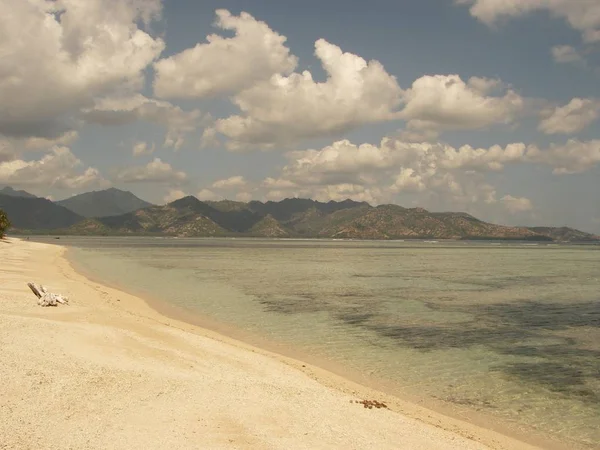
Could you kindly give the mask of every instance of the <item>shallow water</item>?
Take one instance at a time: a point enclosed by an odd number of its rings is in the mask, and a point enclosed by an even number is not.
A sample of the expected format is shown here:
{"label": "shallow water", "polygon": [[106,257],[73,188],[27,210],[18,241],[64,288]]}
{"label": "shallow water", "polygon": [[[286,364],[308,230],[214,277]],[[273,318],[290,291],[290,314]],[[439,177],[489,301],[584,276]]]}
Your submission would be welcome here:
{"label": "shallow water", "polygon": [[313,241],[226,239],[106,238],[63,238],[59,243],[74,246],[70,255],[81,268],[99,278],[147,294],[239,328],[255,332],[271,340],[293,346],[378,378],[391,381],[403,390],[483,412],[516,427],[524,425],[565,441],[594,447],[600,439],[600,247],[489,243]]}

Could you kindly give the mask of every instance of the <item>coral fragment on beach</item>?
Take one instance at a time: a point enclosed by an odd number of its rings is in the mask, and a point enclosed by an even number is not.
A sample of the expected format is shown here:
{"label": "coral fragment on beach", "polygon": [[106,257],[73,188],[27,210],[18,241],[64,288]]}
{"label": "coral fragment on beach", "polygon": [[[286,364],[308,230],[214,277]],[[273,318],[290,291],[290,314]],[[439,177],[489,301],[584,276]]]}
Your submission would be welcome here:
{"label": "coral fragment on beach", "polygon": [[44,285],[37,285],[31,282],[26,284],[31,290],[38,298],[38,305],[46,307],[49,306],[56,306],[60,303],[61,304],[68,305],[68,298],[59,294],[49,293]]}
{"label": "coral fragment on beach", "polygon": [[370,409],[377,408],[377,409],[386,408],[387,410],[388,406],[384,403],[376,400],[361,400],[363,401],[358,401],[355,403],[361,403],[364,407],[365,408]]}

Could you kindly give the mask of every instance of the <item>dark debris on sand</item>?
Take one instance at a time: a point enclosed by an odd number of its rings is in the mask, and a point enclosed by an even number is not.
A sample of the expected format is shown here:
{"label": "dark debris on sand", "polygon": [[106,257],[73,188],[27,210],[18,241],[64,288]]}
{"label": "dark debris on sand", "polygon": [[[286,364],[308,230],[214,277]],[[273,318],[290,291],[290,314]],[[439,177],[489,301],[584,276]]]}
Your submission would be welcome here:
{"label": "dark debris on sand", "polygon": [[[361,401],[355,401],[356,404],[357,403],[361,404],[365,407],[363,408],[371,409],[375,408],[379,409],[384,408],[388,408],[386,404],[382,402],[380,402],[376,400],[363,400]],[[351,401],[351,403],[354,402],[354,401]]]}

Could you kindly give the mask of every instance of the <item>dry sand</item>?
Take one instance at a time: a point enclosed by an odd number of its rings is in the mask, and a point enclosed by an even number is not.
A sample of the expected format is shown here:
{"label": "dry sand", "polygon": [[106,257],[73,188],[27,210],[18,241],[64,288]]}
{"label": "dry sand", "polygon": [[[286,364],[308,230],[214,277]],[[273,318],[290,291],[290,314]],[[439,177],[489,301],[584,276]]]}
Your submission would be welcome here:
{"label": "dry sand", "polygon": [[[267,352],[161,315],[152,309],[141,299],[91,281],[75,272],[63,255],[65,249],[59,246],[10,239],[0,243],[0,449],[219,449],[232,448],[269,449],[434,449],[535,448],[496,433],[403,403],[343,380],[314,367],[302,368],[302,363]],[[35,281],[71,298],[71,306],[41,308],[26,285],[26,281]],[[373,399],[388,401],[391,409],[366,409],[355,401]]]}

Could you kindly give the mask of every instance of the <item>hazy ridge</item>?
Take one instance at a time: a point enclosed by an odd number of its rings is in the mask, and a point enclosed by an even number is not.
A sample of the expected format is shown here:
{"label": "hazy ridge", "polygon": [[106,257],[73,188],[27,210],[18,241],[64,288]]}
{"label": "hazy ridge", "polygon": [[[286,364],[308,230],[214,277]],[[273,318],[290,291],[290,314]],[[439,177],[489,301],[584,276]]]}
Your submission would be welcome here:
{"label": "hazy ridge", "polygon": [[0,195],[0,208],[4,209],[13,223],[13,232],[49,232],[64,234],[107,235],[163,235],[193,237],[212,236],[249,236],[282,238],[291,237],[357,239],[483,239],[600,242],[600,237],[567,227],[516,227],[487,223],[463,212],[430,212],[422,208],[406,208],[391,204],[375,206],[350,200],[322,202],[309,199],[290,198],[275,202],[251,201],[247,203],[227,200],[202,202],[192,195],[158,207],[142,200],[131,193],[112,188],[83,194],[57,202],[35,197],[25,192],[5,188]]}

